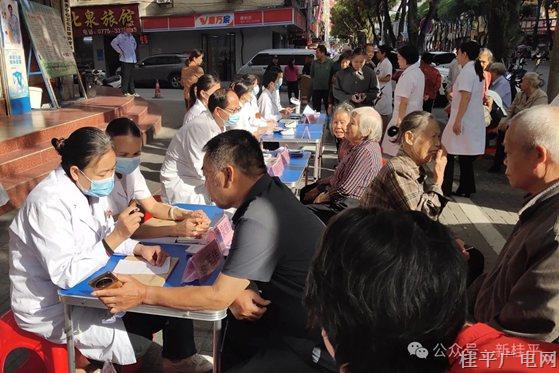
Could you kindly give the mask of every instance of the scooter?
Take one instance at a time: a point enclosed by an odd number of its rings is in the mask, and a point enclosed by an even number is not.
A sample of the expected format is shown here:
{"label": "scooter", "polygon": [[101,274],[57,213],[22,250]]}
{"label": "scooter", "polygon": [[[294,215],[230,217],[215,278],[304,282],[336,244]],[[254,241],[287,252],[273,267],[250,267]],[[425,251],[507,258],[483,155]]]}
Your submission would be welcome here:
{"label": "scooter", "polygon": [[522,57],[518,58],[514,58],[509,66],[507,75],[505,77],[509,82],[511,89],[512,100],[514,100],[516,94],[519,90],[522,79],[527,72],[525,68],[525,59]]}

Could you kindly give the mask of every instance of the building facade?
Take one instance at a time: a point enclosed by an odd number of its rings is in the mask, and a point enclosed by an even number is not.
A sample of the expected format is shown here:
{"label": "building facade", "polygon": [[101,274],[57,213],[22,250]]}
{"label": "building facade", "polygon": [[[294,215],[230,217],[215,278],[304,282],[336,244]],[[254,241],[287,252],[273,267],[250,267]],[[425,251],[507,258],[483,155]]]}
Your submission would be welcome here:
{"label": "building facade", "polygon": [[[138,60],[154,55],[168,53],[184,53],[195,48],[203,51],[205,55],[205,70],[220,77],[221,80],[228,81],[234,77],[237,70],[262,49],[292,47],[296,45],[305,45],[308,37],[307,1],[263,0],[187,0],[117,1],[73,0],[71,4],[73,31],[77,57],[80,65],[103,69],[113,74],[118,65],[118,55],[110,48],[110,42],[128,21],[134,23],[137,33],[138,47]],[[314,7],[310,0],[308,6]]]}

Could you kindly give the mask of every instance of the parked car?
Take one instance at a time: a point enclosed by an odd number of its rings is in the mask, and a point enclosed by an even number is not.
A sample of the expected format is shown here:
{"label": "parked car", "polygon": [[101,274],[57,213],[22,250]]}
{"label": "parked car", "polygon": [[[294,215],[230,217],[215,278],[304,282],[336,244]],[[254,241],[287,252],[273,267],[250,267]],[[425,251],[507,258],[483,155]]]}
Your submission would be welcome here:
{"label": "parked car", "polygon": [[[173,88],[181,88],[181,70],[185,65],[188,56],[181,54],[160,54],[145,58],[137,63],[134,69],[134,83],[139,86],[146,85],[151,87],[154,86],[156,80],[159,80],[160,84]],[[120,68],[117,69],[117,74],[120,75]]]}
{"label": "parked car", "polygon": [[305,62],[305,57],[309,55],[315,55],[315,51],[308,49],[293,49],[268,49],[260,51],[255,55],[244,65],[238,70],[237,75],[253,74],[261,78],[267,67],[272,61],[273,56],[277,54],[282,69],[286,66],[291,58],[295,58],[295,64],[299,69],[301,71]]}

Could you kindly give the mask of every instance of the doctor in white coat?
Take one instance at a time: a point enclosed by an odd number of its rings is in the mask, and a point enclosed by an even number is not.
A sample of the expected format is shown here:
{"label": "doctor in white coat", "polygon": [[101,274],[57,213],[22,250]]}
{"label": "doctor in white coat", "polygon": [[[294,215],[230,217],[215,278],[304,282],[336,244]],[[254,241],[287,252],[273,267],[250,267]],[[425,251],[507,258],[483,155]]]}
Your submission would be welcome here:
{"label": "doctor in white coat", "polygon": [[285,116],[289,115],[290,111],[289,109],[284,109],[279,102],[279,90],[283,81],[282,77],[283,73],[274,69],[272,69],[265,72],[262,80],[263,90],[258,100],[258,104],[259,110],[265,120],[272,120],[277,121],[281,119]]}
{"label": "doctor in white coat", "polygon": [[392,117],[387,127],[382,144],[382,149],[384,154],[392,156],[396,156],[401,146],[395,142],[399,135],[389,136],[388,133],[390,128],[394,126],[398,127],[405,116],[411,112],[423,110],[423,103],[425,80],[424,74],[419,67],[420,64],[419,53],[416,47],[409,45],[405,45],[397,50],[398,65],[404,70],[397,83],[394,92],[394,107]]}
{"label": "doctor in white coat", "polygon": [[240,129],[249,131],[257,138],[268,131],[268,129],[273,129],[276,125],[276,121],[267,121],[261,118],[257,118],[258,111],[255,111],[251,103],[253,96],[253,89],[251,85],[246,82],[241,80],[234,83],[233,82],[232,89],[238,96],[241,109],[239,113],[240,117],[238,122],[234,125],[226,128],[226,130],[236,129]]}
{"label": "doctor in white coat", "polygon": [[391,48],[386,45],[380,45],[375,52],[377,58],[379,62],[375,68],[375,72],[379,83],[379,92],[380,98],[376,100],[375,108],[382,118],[383,122],[383,134],[386,129],[390,120],[393,110],[393,92],[392,81],[393,67],[391,62],[387,57],[391,50]]}
{"label": "doctor in white coat", "polygon": [[450,117],[442,135],[442,143],[448,153],[448,159],[442,189],[445,195],[451,195],[454,172],[454,156],[458,156],[460,168],[460,176],[458,188],[454,194],[461,196],[468,197],[476,191],[473,163],[477,157],[485,152],[485,137],[486,133],[483,107],[484,83],[484,77],[482,65],[477,59],[481,48],[477,42],[469,41],[462,44],[457,51],[457,59],[462,68],[455,82],[452,90],[453,94]]}
{"label": "doctor in white coat", "polygon": [[209,98],[208,109],[179,131],[169,145],[161,171],[161,180],[162,186],[161,195],[164,202],[172,204],[179,203],[201,204],[210,205],[211,201],[205,186],[205,179],[202,172],[202,168],[204,153],[202,149],[209,140],[222,132],[228,127],[234,126],[238,121],[240,117],[239,113],[240,109],[238,97],[232,90],[219,89]]}
{"label": "doctor in white coat", "polygon": [[[59,300],[57,292],[59,288],[71,288],[104,266],[113,252],[127,255],[136,254],[155,264],[162,264],[166,256],[159,246],[144,246],[129,238],[139,225],[142,214],[132,207],[126,208],[119,217],[116,226],[108,205],[106,196],[112,191],[114,183],[115,155],[110,138],[101,130],[91,127],[85,127],[75,131],[68,139],[53,140],[53,145],[62,157],[61,166],[53,171],[33,189],[9,228],[11,305],[17,323],[23,329],[41,336],[55,343],[66,343],[63,305]],[[143,354],[152,343],[146,339],[142,346],[132,346],[129,336],[121,319],[117,318],[113,324],[105,324],[101,321],[107,318],[107,310],[75,307],[72,316],[76,333],[74,337],[77,348],[85,357],[100,361],[110,361],[124,365],[136,363],[135,351]]]}
{"label": "doctor in white coat", "polygon": [[158,219],[157,224],[152,224],[148,221],[142,225],[134,234],[134,238],[181,237],[199,237],[206,232],[209,227],[210,221],[203,211],[190,211],[156,201],[147,186],[146,180],[140,171],[140,167],[142,144],[142,137],[141,132],[135,122],[128,118],[122,117],[111,121],[106,128],[106,132],[110,137],[114,145],[116,156],[115,186],[108,199],[113,214],[118,214],[132,203],[139,204],[145,212]]}
{"label": "doctor in white coat", "polygon": [[207,111],[208,102],[209,98],[214,92],[220,88],[220,82],[217,78],[212,75],[208,74],[204,74],[197,80],[196,84],[191,87],[191,96],[194,94],[196,98],[194,105],[186,112],[183,122],[183,126],[185,125],[201,114],[202,112]]}

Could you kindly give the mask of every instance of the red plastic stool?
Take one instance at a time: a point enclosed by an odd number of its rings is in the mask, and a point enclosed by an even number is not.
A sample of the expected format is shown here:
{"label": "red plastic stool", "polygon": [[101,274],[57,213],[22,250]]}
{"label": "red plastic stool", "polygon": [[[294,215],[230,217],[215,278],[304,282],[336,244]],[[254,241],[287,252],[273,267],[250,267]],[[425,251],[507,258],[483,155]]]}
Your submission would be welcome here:
{"label": "red plastic stool", "polygon": [[20,348],[30,350],[30,355],[26,362],[16,371],[23,373],[33,372],[60,373],[68,373],[67,350],[66,345],[52,343],[38,336],[20,329],[16,323],[12,311],[9,311],[0,318],[0,373],[4,371],[5,362],[10,352]]}

